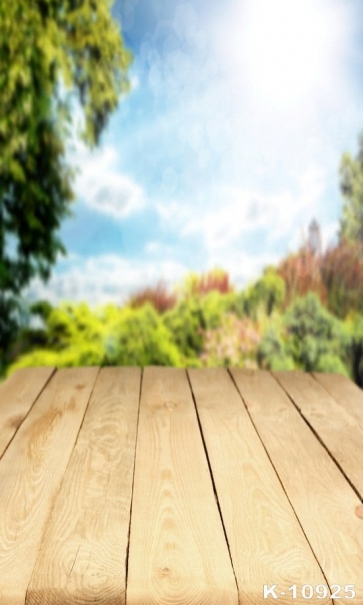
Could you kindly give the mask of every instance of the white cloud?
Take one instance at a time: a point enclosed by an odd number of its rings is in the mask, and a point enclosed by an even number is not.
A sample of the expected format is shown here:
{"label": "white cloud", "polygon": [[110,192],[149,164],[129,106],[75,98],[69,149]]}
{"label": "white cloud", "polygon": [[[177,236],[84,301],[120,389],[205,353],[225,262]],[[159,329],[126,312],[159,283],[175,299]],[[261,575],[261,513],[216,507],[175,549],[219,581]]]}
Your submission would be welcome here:
{"label": "white cloud", "polygon": [[79,167],[79,173],[75,181],[74,188],[77,196],[87,205],[98,212],[108,215],[116,219],[122,219],[142,209],[145,205],[145,200],[142,188],[129,177],[121,172],[116,165],[119,160],[117,151],[111,146],[102,147],[96,150],[90,151],[81,143],[75,143],[75,149],[72,153],[72,165]]}
{"label": "white cloud", "polygon": [[280,192],[268,194],[262,190],[226,185],[215,186],[197,194],[192,202],[184,200],[172,200],[155,204],[163,228],[182,237],[197,236],[202,242],[208,255],[213,251],[220,253],[223,249],[240,246],[244,239],[251,234],[264,232],[265,235],[260,247],[261,251],[268,254],[274,249],[276,241],[284,238],[291,244],[300,243],[300,229],[315,217],[319,220],[319,205],[325,189],[325,172],[317,165],[313,164],[296,179],[294,187],[282,189]]}
{"label": "white cloud", "polygon": [[259,254],[251,253],[247,252],[241,245],[237,248],[227,248],[220,251],[213,250],[208,253],[208,261],[205,267],[204,271],[208,271],[216,267],[220,267],[227,271],[231,279],[231,282],[237,290],[244,288],[250,283],[258,279],[267,265],[277,265],[281,257],[275,253],[271,252],[263,252]]}
{"label": "white cloud", "polygon": [[43,299],[49,300],[53,304],[57,304],[64,299],[77,302],[86,301],[92,306],[113,302],[120,305],[124,303],[129,295],[142,288],[155,285],[161,279],[169,286],[182,279],[187,270],[185,266],[174,260],[163,259],[155,261],[148,260],[140,261],[126,259],[114,254],[105,255],[83,258],[73,254],[70,263],[64,260],[61,272],[54,271],[48,283],[44,285],[38,278],[34,279],[24,295],[28,300]]}

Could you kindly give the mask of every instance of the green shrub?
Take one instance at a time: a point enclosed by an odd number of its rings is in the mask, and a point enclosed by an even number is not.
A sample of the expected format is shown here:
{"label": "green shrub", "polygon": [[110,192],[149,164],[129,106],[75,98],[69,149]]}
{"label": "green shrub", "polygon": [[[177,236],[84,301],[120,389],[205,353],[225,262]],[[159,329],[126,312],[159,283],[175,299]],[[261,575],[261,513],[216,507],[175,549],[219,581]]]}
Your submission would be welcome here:
{"label": "green shrub", "polygon": [[264,270],[263,275],[257,280],[251,284],[242,292],[238,296],[236,310],[239,317],[247,316],[255,322],[261,313],[271,317],[273,312],[280,308],[285,298],[285,283],[282,277],[279,275],[274,267],[270,266]]}
{"label": "green shrub", "polygon": [[183,366],[183,359],[177,347],[173,341],[171,333],[164,324],[151,304],[147,303],[143,306],[135,310],[131,309],[123,309],[117,322],[108,330],[104,340],[105,354],[105,364],[110,365],[160,365]]}
{"label": "green shrub", "polygon": [[342,322],[326,310],[315,293],[310,293],[303,298],[298,298],[289,308],[284,317],[284,324],[288,332],[287,350],[298,367],[307,371],[316,370],[323,363],[327,364],[328,355],[330,358],[329,365],[338,363],[332,359],[340,359],[344,367],[350,340],[349,335]]}
{"label": "green shrub", "polygon": [[45,319],[46,329],[46,342],[44,346],[20,356],[9,368],[9,373],[20,367],[39,365],[54,365],[58,367],[66,367],[86,365],[159,365],[182,366],[184,361],[175,344],[170,333],[153,307],[148,303],[142,307],[134,310],[129,308],[119,309],[112,304],[92,312],[85,302],[77,305],[65,304],[52,310]]}
{"label": "green shrub", "polygon": [[256,357],[259,368],[275,371],[282,370],[291,370],[295,368],[294,360],[288,352],[286,345],[286,337],[284,338],[282,330],[271,322],[264,333],[261,341],[258,347]]}
{"label": "green shrub", "polygon": [[235,305],[235,296],[231,293],[225,295],[217,291],[212,290],[202,297],[194,295],[182,300],[178,304],[175,308],[165,313],[163,320],[166,326],[173,336],[173,340],[183,356],[187,359],[188,363],[192,363],[197,364],[197,358],[202,353],[204,344],[204,332],[207,330],[212,330],[221,326],[224,316]]}

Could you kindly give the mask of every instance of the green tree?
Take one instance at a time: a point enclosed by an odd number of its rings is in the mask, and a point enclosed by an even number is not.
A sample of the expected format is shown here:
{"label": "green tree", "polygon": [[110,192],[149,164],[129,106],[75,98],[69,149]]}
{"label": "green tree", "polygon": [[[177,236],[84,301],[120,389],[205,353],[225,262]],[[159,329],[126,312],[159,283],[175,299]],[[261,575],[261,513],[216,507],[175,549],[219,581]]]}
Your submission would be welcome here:
{"label": "green tree", "polygon": [[85,144],[91,148],[97,145],[111,113],[117,106],[120,95],[130,89],[127,74],[132,55],[125,48],[119,27],[111,16],[109,0],[14,0],[10,2],[0,0],[0,287],[0,370],[18,322],[18,302],[21,291],[35,275],[46,281],[58,254],[66,252],[57,232],[64,217],[71,214],[70,205],[73,199],[72,180],[75,173],[66,163],[66,143],[70,139],[74,104],[78,103],[83,120],[83,130],[79,133]]}
{"label": "green tree", "polygon": [[342,194],[345,200],[340,221],[340,229],[339,236],[341,241],[356,242],[360,242],[363,246],[363,131],[359,138],[359,150],[355,159],[347,152],[343,154],[340,169],[340,186]]}

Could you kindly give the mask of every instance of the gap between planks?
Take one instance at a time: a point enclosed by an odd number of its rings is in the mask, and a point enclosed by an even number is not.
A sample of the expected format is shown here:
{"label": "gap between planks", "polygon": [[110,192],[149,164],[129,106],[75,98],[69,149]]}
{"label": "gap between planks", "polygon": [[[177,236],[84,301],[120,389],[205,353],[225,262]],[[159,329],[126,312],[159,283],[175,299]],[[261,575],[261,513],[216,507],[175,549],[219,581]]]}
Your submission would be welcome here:
{"label": "gap between planks", "polygon": [[26,592],[40,546],[49,513],[52,507],[70,457],[98,370],[94,368],[60,370],[51,379],[33,406],[3,457],[0,464],[1,523],[0,532],[0,605],[24,605]]}
{"label": "gap between planks", "polygon": [[[353,584],[356,590],[355,605],[363,605],[363,580],[361,572],[363,564],[363,524],[356,512],[360,502],[355,493],[325,449],[316,438],[287,395],[273,376],[266,371],[231,369],[231,373],[287,494],[318,561],[330,585],[335,584],[342,586]],[[353,601],[343,596],[339,602],[347,605]]]}
{"label": "gap between planks", "polygon": [[34,404],[48,383],[55,371],[55,367],[39,367],[37,368],[23,368],[16,371],[3,383],[0,386],[0,421],[1,425],[0,440],[0,461],[14,438],[19,428],[30,412]]}
{"label": "gap between planks", "polygon": [[[279,600],[282,604],[291,603],[288,590],[292,583],[302,587],[308,577],[312,585],[327,584],[325,579],[292,507],[234,383],[225,369],[188,369],[189,375],[212,470],[238,585],[240,602],[261,605],[267,602],[263,595],[264,586],[278,585]],[[331,603],[330,598],[320,599],[314,598],[311,603]],[[300,594],[295,602],[301,604],[305,601]]]}
{"label": "gap between planks", "polygon": [[363,474],[360,462],[363,458],[363,392],[361,396],[362,407],[359,424],[357,414],[353,415],[350,409],[350,403],[349,396],[344,398],[339,405],[335,398],[328,392],[324,386],[311,375],[301,371],[287,372],[281,371],[272,373],[289,397],[305,421],[325,448],[358,497],[362,501],[363,487]]}
{"label": "gap between planks", "polygon": [[100,605],[118,605],[126,602],[126,572],[131,505],[131,501],[141,374],[140,368],[103,368],[100,372],[74,448],[46,530],[27,593],[26,605],[66,605],[96,603]]}
{"label": "gap between planks", "polygon": [[144,369],[141,395],[131,525],[127,591],[127,605],[154,605],[194,603],[200,605],[238,605],[238,596],[236,583],[217,505],[214,495],[212,482],[199,429],[191,391],[185,369],[148,367]]}

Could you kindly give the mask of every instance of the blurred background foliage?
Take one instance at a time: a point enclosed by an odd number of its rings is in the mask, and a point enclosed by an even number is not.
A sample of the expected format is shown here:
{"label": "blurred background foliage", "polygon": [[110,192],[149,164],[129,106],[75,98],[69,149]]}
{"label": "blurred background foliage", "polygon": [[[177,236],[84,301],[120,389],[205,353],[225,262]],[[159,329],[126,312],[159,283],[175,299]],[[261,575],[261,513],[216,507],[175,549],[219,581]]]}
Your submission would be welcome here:
{"label": "blurred background foliage", "polygon": [[344,373],[363,387],[363,133],[360,138],[358,155],[343,154],[340,169],[340,188],[344,201],[337,244],[322,252],[320,226],[312,220],[308,236],[298,251],[281,260],[278,266],[268,265],[258,279],[240,291],[234,287],[227,272],[219,267],[202,275],[192,273],[171,292],[162,281],[137,292],[122,306],[111,304],[92,309],[88,304],[65,302],[56,307],[42,300],[30,305],[21,297],[24,288],[35,275],[46,281],[59,253],[66,253],[58,235],[61,220],[71,212],[73,167],[66,166],[64,159],[72,122],[72,99],[77,99],[84,118],[83,140],[90,148],[96,145],[121,94],[129,89],[127,73],[132,57],[125,48],[121,33],[110,16],[110,2],[86,0],[78,7],[65,1],[39,0],[34,4],[19,0],[0,10],[1,39],[0,51],[0,379],[19,368],[27,366],[51,365],[66,367],[82,365],[108,365],[231,366],[312,370]]}
{"label": "blurred background foliage", "polygon": [[[261,277],[241,291],[235,291],[226,272],[219,268],[202,275],[191,274],[171,292],[161,281],[154,288],[148,287],[132,296],[122,307],[112,304],[92,309],[85,303],[76,304],[64,303],[54,308],[47,301],[39,301],[28,308],[28,324],[23,326],[12,345],[5,374],[9,374],[19,367],[42,365],[54,365],[58,367],[68,367],[80,365],[166,365],[178,367],[191,367],[232,366],[278,370],[283,369],[299,369],[342,373],[363,387],[363,317],[361,297],[357,296],[358,284],[350,279],[350,272],[358,271],[359,282],[363,283],[363,262],[353,254],[348,255],[345,243],[319,257],[304,247],[297,253],[281,262],[279,267],[268,266]],[[332,263],[345,268],[345,305],[341,304],[342,293],[336,272],[332,271]],[[308,274],[307,262],[318,268],[318,274]],[[30,327],[34,317],[38,318],[39,327]]]}

